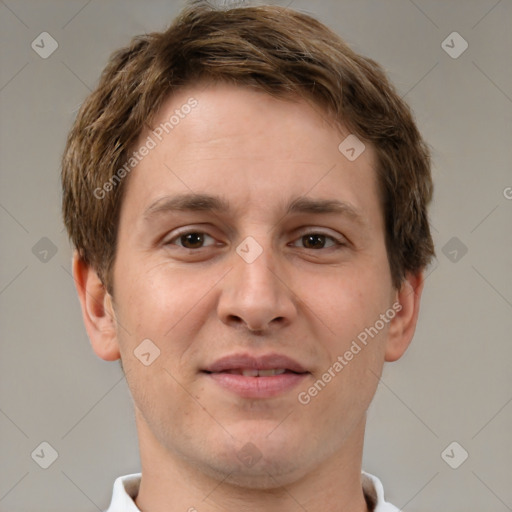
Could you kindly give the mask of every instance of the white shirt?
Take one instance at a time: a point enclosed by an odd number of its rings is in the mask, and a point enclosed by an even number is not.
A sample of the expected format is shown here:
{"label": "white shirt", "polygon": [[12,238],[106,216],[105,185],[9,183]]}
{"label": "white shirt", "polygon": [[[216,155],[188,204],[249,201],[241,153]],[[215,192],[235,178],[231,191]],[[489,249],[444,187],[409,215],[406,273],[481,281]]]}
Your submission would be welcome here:
{"label": "white shirt", "polygon": [[[118,477],[115,481],[113,487],[113,494],[110,506],[105,512],[141,512],[139,508],[134,503],[133,499],[137,496],[141,479],[141,473],[136,473]],[[368,478],[363,478],[365,494],[370,503],[375,500],[375,505],[371,512],[400,512],[399,509],[384,500],[384,493],[382,484],[378,478],[370,474],[363,471],[363,476]]]}

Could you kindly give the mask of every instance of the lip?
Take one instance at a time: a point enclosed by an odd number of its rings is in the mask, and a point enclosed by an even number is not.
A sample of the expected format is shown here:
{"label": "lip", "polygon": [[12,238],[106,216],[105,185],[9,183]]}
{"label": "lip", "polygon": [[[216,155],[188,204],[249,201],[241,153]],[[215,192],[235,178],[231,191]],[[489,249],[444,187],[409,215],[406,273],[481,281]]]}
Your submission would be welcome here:
{"label": "lip", "polygon": [[258,356],[253,356],[249,354],[240,353],[226,356],[219,359],[212,364],[206,367],[203,371],[216,373],[228,370],[243,369],[256,369],[260,370],[277,369],[285,369],[297,373],[306,373],[307,371],[301,364],[285,355],[273,353],[266,354]]}
{"label": "lip", "polygon": [[[234,354],[221,358],[203,370],[204,375],[223,388],[244,398],[270,398],[283,394],[297,386],[301,382],[310,374],[300,363],[286,356],[278,354],[268,354],[260,356],[252,356],[248,354]],[[280,369],[286,369],[285,373],[279,375],[254,377],[222,372],[237,369],[255,369],[259,370]]]}
{"label": "lip", "polygon": [[248,377],[241,375],[222,373],[205,373],[206,377],[222,387],[223,388],[235,393],[243,398],[271,398],[285,393],[293,389],[309,375],[309,373],[303,373],[299,374],[290,372],[278,375],[265,377]]}

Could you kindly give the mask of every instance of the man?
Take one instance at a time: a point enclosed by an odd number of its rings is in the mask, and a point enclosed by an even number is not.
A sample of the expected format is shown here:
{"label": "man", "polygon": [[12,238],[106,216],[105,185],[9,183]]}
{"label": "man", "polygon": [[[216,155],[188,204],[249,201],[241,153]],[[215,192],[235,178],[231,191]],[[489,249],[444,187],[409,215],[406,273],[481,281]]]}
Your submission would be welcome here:
{"label": "man", "polygon": [[63,213],[75,249],[73,269],[85,324],[94,352],[107,362],[120,359],[134,403],[142,472],[117,478],[109,512],[217,511],[224,510],[388,512],[398,510],[385,501],[381,481],[361,469],[366,412],[373,397],[384,362],[400,359],[414,335],[423,283],[423,271],[434,254],[426,210],[432,194],[429,154],[409,111],[376,63],[353,52],[339,37],[313,18],[286,8],[266,6],[218,10],[200,2],[186,8],[166,32],[141,36],[112,56],[97,89],[85,100],[70,134],[63,159]]}

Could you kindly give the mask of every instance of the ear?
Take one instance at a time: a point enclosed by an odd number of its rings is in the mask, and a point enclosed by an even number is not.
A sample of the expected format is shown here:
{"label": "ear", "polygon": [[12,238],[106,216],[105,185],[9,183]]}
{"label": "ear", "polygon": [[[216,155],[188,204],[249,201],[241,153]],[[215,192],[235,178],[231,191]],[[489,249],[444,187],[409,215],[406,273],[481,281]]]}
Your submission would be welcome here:
{"label": "ear", "polygon": [[402,284],[400,289],[396,293],[395,301],[396,307],[392,307],[396,312],[395,317],[391,320],[386,343],[385,357],[385,361],[390,362],[398,360],[405,352],[412,340],[416,327],[419,311],[421,295],[424,285],[423,272],[415,274],[408,274]]}
{"label": "ear", "polygon": [[74,252],[72,265],[74,278],[81,306],[83,319],[92,347],[97,356],[106,361],[113,361],[120,358],[120,354],[117,337],[116,320],[112,302],[112,298],[105,288],[94,269],[80,258],[77,251]]}

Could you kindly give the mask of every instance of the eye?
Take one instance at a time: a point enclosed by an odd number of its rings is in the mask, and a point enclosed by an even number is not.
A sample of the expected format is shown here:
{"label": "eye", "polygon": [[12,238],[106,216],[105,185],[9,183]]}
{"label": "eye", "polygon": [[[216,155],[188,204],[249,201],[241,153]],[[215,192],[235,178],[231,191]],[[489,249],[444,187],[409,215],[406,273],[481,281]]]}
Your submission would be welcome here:
{"label": "eye", "polygon": [[[214,242],[216,241],[209,235],[203,232],[194,231],[190,231],[179,234],[173,238],[168,241],[165,245],[177,245],[186,249],[199,249],[206,246],[204,244],[206,239],[210,239]],[[175,243],[176,240],[180,243]],[[208,245],[214,245],[213,243]]]}
{"label": "eye", "polygon": [[[305,249],[322,249],[337,246],[347,245],[341,240],[339,240],[332,236],[326,234],[320,233],[311,232],[303,234],[297,241],[303,242]],[[326,247],[326,243],[329,239],[331,241],[330,245]]]}
{"label": "eye", "polygon": [[[176,235],[165,243],[165,245],[176,245],[185,249],[193,250],[215,245],[215,240],[212,236],[200,231],[187,231]],[[333,236],[318,232],[309,232],[304,234],[295,241],[292,245],[297,247],[298,242],[303,243],[303,248],[317,250],[346,245],[343,239],[338,239]],[[208,244],[205,244],[208,238],[212,241]]]}

